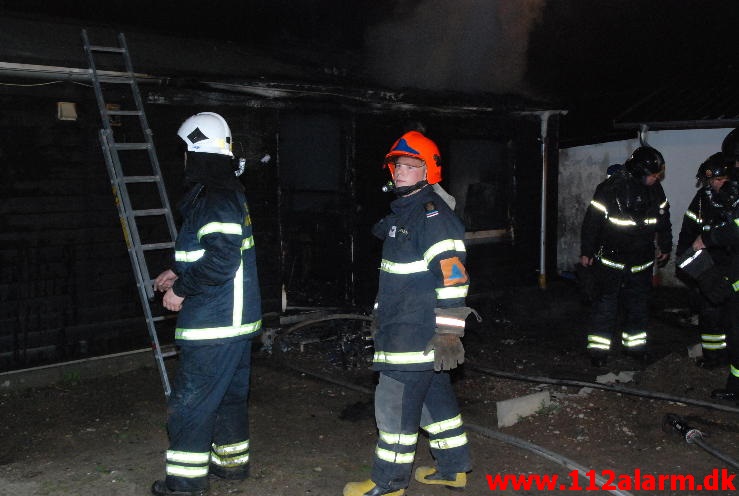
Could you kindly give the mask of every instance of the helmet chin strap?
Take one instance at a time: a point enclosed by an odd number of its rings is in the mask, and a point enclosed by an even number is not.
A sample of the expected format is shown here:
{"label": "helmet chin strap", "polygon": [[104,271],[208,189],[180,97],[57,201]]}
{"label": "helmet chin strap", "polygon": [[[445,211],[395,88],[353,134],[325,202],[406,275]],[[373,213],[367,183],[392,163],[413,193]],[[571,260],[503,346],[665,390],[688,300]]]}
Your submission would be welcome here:
{"label": "helmet chin strap", "polygon": [[411,186],[394,187],[393,190],[396,195],[400,197],[407,196],[419,190],[428,184],[427,180],[424,179]]}

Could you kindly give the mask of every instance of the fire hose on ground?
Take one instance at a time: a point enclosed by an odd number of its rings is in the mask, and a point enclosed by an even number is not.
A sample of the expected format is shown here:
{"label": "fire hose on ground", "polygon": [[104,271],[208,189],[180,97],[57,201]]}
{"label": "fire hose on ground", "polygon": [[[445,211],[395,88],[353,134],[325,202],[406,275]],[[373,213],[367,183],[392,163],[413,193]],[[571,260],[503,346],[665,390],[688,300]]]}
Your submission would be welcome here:
{"label": "fire hose on ground", "polygon": [[706,443],[703,438],[704,434],[697,429],[690,427],[682,418],[675,414],[667,414],[663,419],[663,430],[667,431],[670,427],[682,435],[688,444],[696,444],[710,454],[730,465],[739,470],[739,462]]}
{"label": "fire hose on ground", "polygon": [[529,382],[559,385],[595,388],[625,394],[669,401],[720,410],[735,413],[739,413],[739,408],[690,398],[679,397],[657,392],[636,389],[615,385],[583,381],[523,375],[514,373],[484,368],[469,364],[471,370],[487,375]]}
{"label": "fire hose on ground", "polygon": [[[469,430],[477,433],[485,437],[495,439],[503,442],[529,451],[565,467],[571,470],[577,470],[579,476],[590,483],[590,480],[586,474],[593,474],[595,472],[559,454],[527,441],[480,426],[466,422],[465,425]],[[366,394],[371,396],[373,392],[371,389],[313,372],[302,369],[288,363],[281,363],[281,365],[294,371],[319,380],[341,386],[351,390]],[[605,491],[618,496],[634,496],[630,492],[617,489]],[[596,474],[595,478],[602,488],[606,480]]]}

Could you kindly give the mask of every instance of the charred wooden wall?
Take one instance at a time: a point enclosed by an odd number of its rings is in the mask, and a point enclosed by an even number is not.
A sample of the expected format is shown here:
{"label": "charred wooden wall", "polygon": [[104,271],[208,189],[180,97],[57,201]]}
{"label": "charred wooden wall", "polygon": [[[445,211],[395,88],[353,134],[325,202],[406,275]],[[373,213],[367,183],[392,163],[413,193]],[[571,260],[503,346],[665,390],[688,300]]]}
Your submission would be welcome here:
{"label": "charred wooden wall", "polygon": [[[148,347],[149,340],[141,306],[98,138],[100,118],[91,87],[67,82],[53,85],[5,86],[0,89],[0,256],[0,370],[8,370]],[[183,148],[176,132],[181,122],[192,113],[205,110],[221,112],[231,125],[235,141],[247,155],[256,156],[274,140],[276,113],[182,106],[148,105],[146,109],[173,210],[181,193],[183,173]],[[243,177],[254,221],[257,251],[265,312],[280,310],[279,240],[276,169],[254,166],[253,160]],[[75,121],[57,120],[57,101],[76,102],[78,115]],[[152,278],[169,263],[166,259],[161,266],[148,267]],[[165,328],[162,342],[172,341]]]}
{"label": "charred wooden wall", "polygon": [[[182,192],[183,146],[175,132],[185,118],[199,111],[215,111],[225,116],[232,130],[235,154],[247,158],[247,170],[243,176],[253,220],[264,312],[275,317],[281,309],[283,286],[291,305],[326,305],[370,307],[376,292],[380,243],[370,235],[371,226],[386,213],[393,196],[379,190],[389,177],[381,164],[389,145],[408,128],[409,121],[421,121],[439,145],[446,164],[443,183],[446,189],[468,191],[466,167],[496,167],[495,173],[477,171],[494,193],[490,205],[475,205],[478,218],[489,208],[495,220],[491,225],[508,227],[514,235],[494,242],[467,246],[473,293],[511,285],[536,283],[538,263],[541,162],[539,154],[538,122],[522,122],[506,116],[360,111],[339,105],[257,104],[238,96],[175,89],[163,96],[148,88],[144,90],[147,114],[173,208]],[[100,119],[91,86],[68,82],[28,86],[0,86],[0,283],[0,370],[9,370],[148,347],[146,326],[98,138]],[[500,155],[480,166],[455,156],[467,140],[487,140]],[[76,102],[78,117],[73,121],[57,120],[57,101]],[[314,141],[318,131],[303,127],[321,121],[336,138]],[[332,186],[312,185],[311,175],[332,174]],[[166,260],[148,269],[153,277],[168,265]],[[295,172],[308,173],[297,180],[286,176]],[[166,330],[160,341],[171,342],[171,332]],[[271,160],[266,164],[259,160],[269,153]]]}

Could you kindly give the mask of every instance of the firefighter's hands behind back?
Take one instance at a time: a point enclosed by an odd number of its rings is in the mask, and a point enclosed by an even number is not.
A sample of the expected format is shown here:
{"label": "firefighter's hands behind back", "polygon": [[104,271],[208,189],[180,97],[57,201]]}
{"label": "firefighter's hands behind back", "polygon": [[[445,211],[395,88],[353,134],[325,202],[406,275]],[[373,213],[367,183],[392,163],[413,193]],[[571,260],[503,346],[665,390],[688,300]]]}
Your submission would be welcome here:
{"label": "firefighter's hands behind back", "polygon": [[167,309],[171,311],[178,311],[182,309],[182,303],[185,298],[180,296],[176,295],[171,288],[166,291],[163,297],[163,306]]}
{"label": "firefighter's hands behind back", "polygon": [[168,291],[171,288],[178,277],[176,273],[171,269],[167,269],[158,275],[153,282],[153,288],[155,291],[164,292]]}
{"label": "firefighter's hands behind back", "polygon": [[423,355],[428,355],[433,349],[434,353],[434,371],[449,370],[455,368],[464,362],[464,349],[459,336],[454,334],[442,334],[436,333],[427,345]]}

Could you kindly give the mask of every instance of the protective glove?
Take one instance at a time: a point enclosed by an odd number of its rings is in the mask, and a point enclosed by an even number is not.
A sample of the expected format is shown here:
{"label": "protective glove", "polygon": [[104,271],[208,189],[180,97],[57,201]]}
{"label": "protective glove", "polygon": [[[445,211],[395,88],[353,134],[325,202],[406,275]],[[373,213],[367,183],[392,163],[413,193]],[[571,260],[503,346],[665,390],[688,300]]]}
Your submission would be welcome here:
{"label": "protective glove", "polygon": [[442,334],[454,334],[460,337],[464,336],[465,324],[465,320],[470,313],[473,313],[478,322],[482,322],[482,319],[477,311],[469,307],[452,307],[450,308],[435,308],[436,322],[436,332]]}
{"label": "protective glove", "polygon": [[464,349],[459,336],[454,334],[437,334],[428,342],[423,355],[428,355],[433,349],[434,353],[434,371],[450,370],[464,363]]}
{"label": "protective glove", "polygon": [[715,305],[721,304],[731,296],[732,292],[732,288],[720,269],[714,266],[704,272],[697,279],[698,286],[701,292],[709,301]]}

